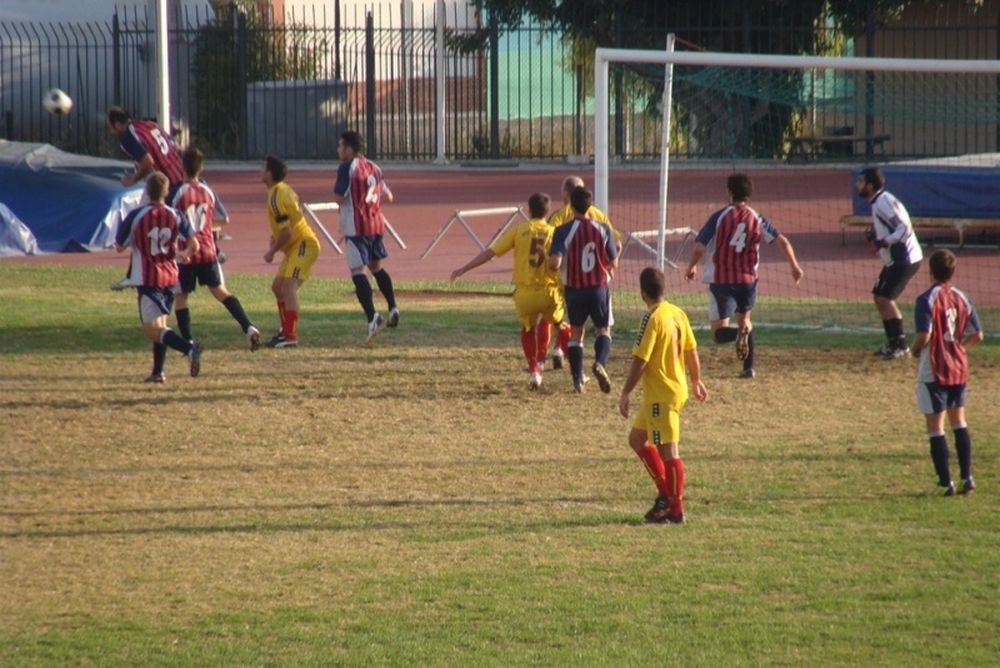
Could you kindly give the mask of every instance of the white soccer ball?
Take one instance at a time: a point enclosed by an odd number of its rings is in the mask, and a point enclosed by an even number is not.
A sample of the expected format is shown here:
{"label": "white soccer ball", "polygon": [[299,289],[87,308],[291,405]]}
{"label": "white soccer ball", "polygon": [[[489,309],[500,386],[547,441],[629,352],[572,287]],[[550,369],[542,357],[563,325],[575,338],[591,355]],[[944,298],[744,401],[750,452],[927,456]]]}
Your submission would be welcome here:
{"label": "white soccer ball", "polygon": [[73,102],[71,98],[62,90],[57,88],[53,88],[44,95],[42,103],[45,109],[51,114],[57,116],[63,116],[68,114],[72,108]]}

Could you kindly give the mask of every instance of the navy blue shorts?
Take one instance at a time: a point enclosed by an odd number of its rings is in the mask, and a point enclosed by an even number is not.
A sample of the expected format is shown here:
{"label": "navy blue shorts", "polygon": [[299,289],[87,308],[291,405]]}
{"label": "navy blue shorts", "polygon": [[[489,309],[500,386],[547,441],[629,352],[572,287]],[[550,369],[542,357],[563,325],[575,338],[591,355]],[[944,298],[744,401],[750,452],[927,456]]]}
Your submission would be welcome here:
{"label": "navy blue shorts", "polygon": [[729,318],[738,313],[749,313],[755,305],[757,282],[751,283],[728,284],[716,283],[710,284],[709,313],[709,319],[713,321]]}
{"label": "navy blue shorts", "polygon": [[194,292],[198,284],[209,287],[219,287],[223,282],[222,268],[216,260],[208,263],[188,264],[179,264],[179,281],[181,293],[188,294]]}
{"label": "navy blue shorts", "polygon": [[965,403],[966,385],[942,385],[936,382],[918,382],[916,388],[916,398],[919,410],[925,415],[929,415],[943,412],[948,408],[964,407]]}
{"label": "navy blue shorts", "polygon": [[170,315],[173,307],[174,297],[173,287],[161,288],[157,287],[137,286],[137,298],[140,321],[144,323],[152,322],[162,316]]}
{"label": "navy blue shorts", "polygon": [[565,288],[565,299],[569,322],[573,326],[579,327],[585,325],[589,316],[595,328],[604,328],[609,326],[610,304],[607,285],[593,288]]}
{"label": "navy blue shorts", "polygon": [[910,264],[895,264],[883,267],[872,289],[872,294],[886,299],[895,300],[903,291],[912,277],[918,272],[921,266],[921,261]]}
{"label": "navy blue shorts", "polygon": [[369,265],[374,261],[383,259],[388,256],[383,240],[383,235],[373,235],[369,236],[346,236],[347,247],[345,253],[349,269],[355,269]]}

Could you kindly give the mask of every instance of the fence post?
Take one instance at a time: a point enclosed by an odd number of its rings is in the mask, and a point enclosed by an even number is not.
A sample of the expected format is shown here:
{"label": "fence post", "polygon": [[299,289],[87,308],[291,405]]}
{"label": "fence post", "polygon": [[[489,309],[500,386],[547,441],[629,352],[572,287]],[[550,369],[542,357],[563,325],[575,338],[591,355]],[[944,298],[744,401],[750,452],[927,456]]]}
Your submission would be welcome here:
{"label": "fence post", "polygon": [[365,52],[366,130],[365,134],[366,140],[366,153],[373,158],[378,156],[377,145],[377,139],[375,131],[376,123],[376,82],[375,61],[374,28],[373,16],[370,10],[366,15],[365,28]]}
{"label": "fence post", "polygon": [[341,30],[341,17],[340,0],[334,0],[334,80],[342,80],[341,71],[341,48],[340,44]]}
{"label": "fence post", "polygon": [[494,159],[499,158],[499,144],[500,140],[499,125],[499,30],[497,21],[495,16],[491,14],[489,26],[490,72],[490,157]]}
{"label": "fence post", "polygon": [[238,116],[241,159],[246,160],[249,156],[248,102],[247,91],[247,79],[246,75],[248,62],[247,27],[246,15],[241,11],[237,10],[234,16],[236,24],[236,34],[238,66],[238,75],[235,84],[237,86],[236,95],[238,102]]}
{"label": "fence post", "polygon": [[112,36],[113,86],[113,99],[115,105],[122,105],[121,94],[121,31],[117,9],[116,8],[112,18]]}
{"label": "fence post", "polygon": [[435,128],[436,164],[447,164],[446,149],[446,78],[447,72],[445,48],[445,37],[446,10],[444,0],[438,0],[436,8],[435,35]]}

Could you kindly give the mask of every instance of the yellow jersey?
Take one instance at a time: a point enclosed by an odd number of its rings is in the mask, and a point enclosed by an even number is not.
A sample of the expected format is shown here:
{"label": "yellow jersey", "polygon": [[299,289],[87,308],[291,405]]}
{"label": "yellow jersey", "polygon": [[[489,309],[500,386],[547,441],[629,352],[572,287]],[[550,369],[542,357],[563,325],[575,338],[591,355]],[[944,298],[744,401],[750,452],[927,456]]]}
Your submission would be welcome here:
{"label": "yellow jersey", "polygon": [[647,363],[642,375],[644,403],[658,402],[679,409],[688,399],[688,390],[684,352],[696,349],[697,345],[686,313],[678,307],[664,300],[652,308],[644,317],[641,324],[638,338],[631,354]]}
{"label": "yellow jersey", "polygon": [[[549,224],[553,227],[558,227],[574,219],[577,215],[570,204],[566,204],[561,208],[551,214],[548,220]],[[587,217],[598,222],[607,224],[611,230],[617,243],[621,241],[621,234],[615,229],[606,215],[599,209],[595,206],[591,206],[587,212]]]}
{"label": "yellow jersey", "polygon": [[267,205],[269,221],[272,237],[277,238],[283,229],[290,229],[291,237],[282,249],[286,253],[302,241],[311,240],[318,244],[318,240],[312,229],[306,221],[299,205],[298,196],[292,188],[282,181],[275,184],[268,192],[268,200]]}
{"label": "yellow jersey", "polygon": [[548,269],[548,255],[555,229],[542,218],[536,218],[511,226],[499,237],[490,244],[489,248],[497,255],[502,255],[513,249],[514,255],[512,278],[516,286],[531,287],[554,287],[559,285],[558,273]]}

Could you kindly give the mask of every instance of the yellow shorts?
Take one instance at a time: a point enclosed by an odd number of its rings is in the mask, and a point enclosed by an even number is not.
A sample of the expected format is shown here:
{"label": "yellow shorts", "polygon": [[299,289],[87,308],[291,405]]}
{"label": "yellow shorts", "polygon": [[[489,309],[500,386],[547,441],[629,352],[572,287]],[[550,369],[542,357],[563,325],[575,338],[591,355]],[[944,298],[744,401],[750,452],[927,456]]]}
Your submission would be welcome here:
{"label": "yellow shorts", "polygon": [[680,433],[680,410],[682,406],[670,405],[660,402],[644,402],[641,408],[635,417],[632,427],[646,432],[648,440],[652,445],[665,445],[671,443],[679,443]]}
{"label": "yellow shorts", "polygon": [[284,257],[276,275],[283,278],[295,278],[305,282],[310,276],[311,268],[318,258],[320,250],[318,240],[308,238],[283,249]]}
{"label": "yellow shorts", "polygon": [[560,323],[564,316],[564,308],[562,295],[558,287],[520,287],[516,288],[513,297],[518,318],[523,329],[527,331],[534,328],[539,316],[552,323]]}

